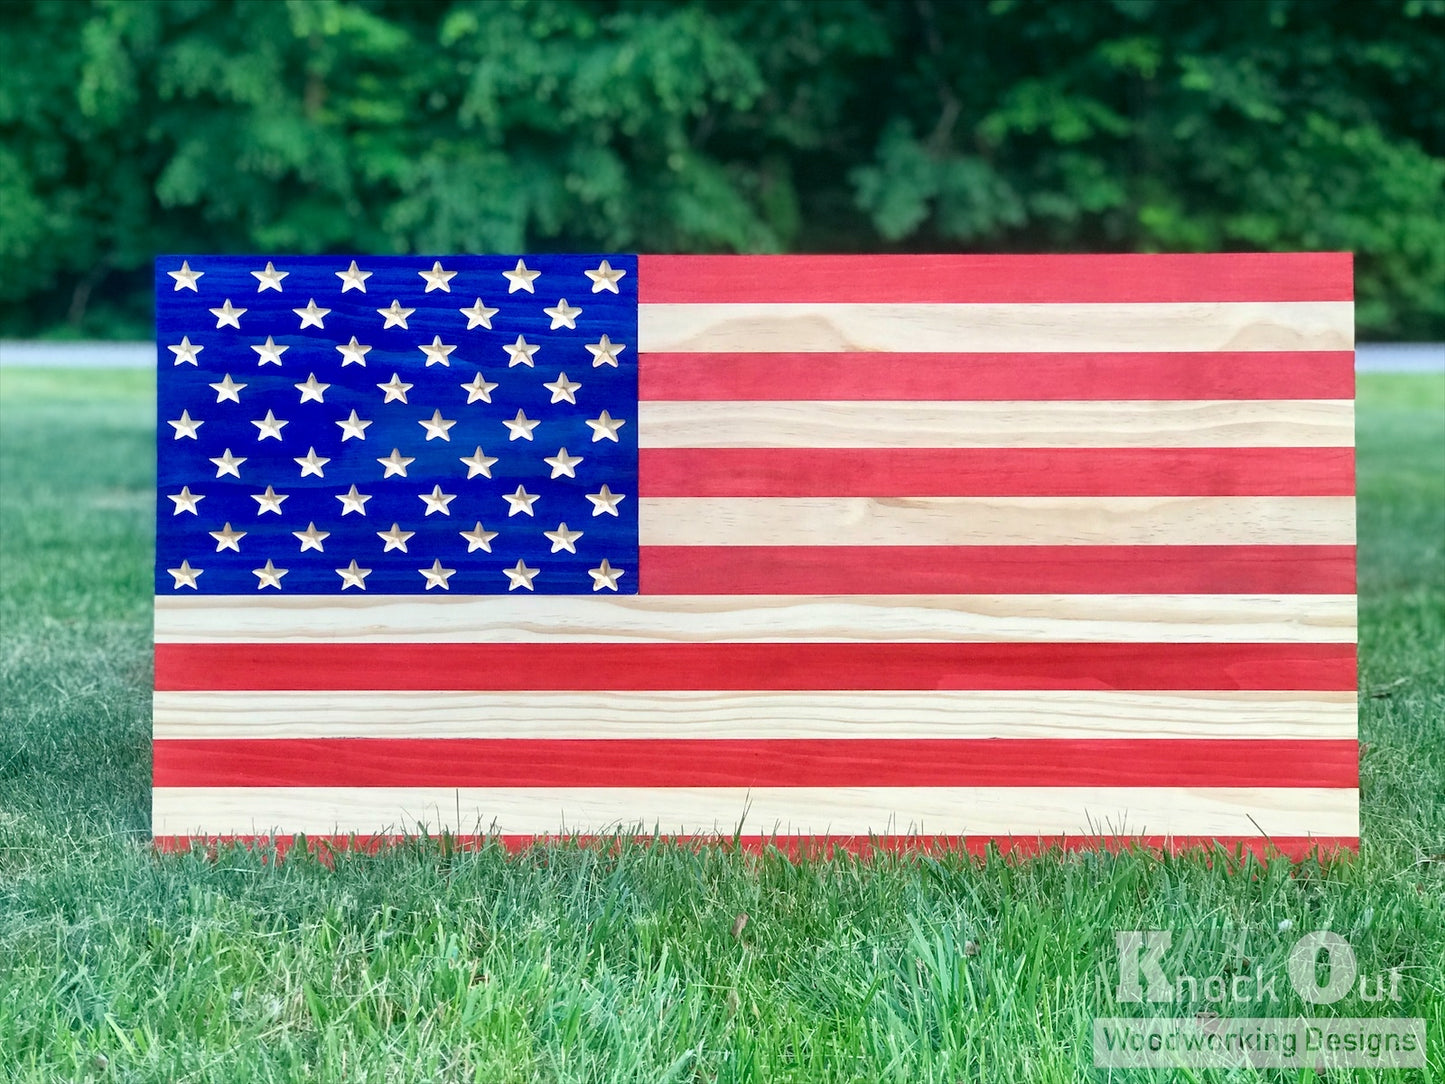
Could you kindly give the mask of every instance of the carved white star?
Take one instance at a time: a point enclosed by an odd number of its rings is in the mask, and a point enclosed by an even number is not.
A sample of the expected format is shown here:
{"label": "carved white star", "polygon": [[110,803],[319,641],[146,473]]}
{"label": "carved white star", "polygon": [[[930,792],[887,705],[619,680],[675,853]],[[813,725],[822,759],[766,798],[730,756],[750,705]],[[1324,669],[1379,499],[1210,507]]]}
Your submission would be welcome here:
{"label": "carved white star", "polygon": [[478,549],[491,553],[491,540],[497,536],[499,532],[486,530],[480,521],[477,521],[473,529],[459,532],[462,537],[468,541],[468,553],[472,552]]}
{"label": "carved white star", "polygon": [[416,458],[401,455],[398,449],[394,447],[388,457],[378,457],[377,461],[384,466],[384,479],[397,475],[406,477],[406,469]]}
{"label": "carved white star", "polygon": [[491,479],[490,467],[498,461],[497,457],[486,456],[478,445],[473,455],[460,457],[460,461],[468,467],[468,479],[480,475]]}
{"label": "carved white star", "polygon": [[257,516],[270,512],[278,515],[282,513],[281,504],[290,496],[286,494],[277,494],[271,485],[268,485],[265,492],[260,494],[251,494],[252,498],[258,502]]}
{"label": "carved white star", "polygon": [[575,393],[582,385],[578,382],[570,381],[565,372],[560,372],[556,380],[552,382],[544,382],[543,386],[550,390],[552,394],[550,402],[554,404],[561,402],[576,403]]}
{"label": "carved white star", "polygon": [[480,401],[491,403],[491,392],[499,386],[496,382],[487,382],[479,371],[472,381],[460,385],[468,394],[468,405]]}
{"label": "carved white star", "polygon": [[509,367],[514,367],[518,365],[533,366],[533,355],[540,349],[539,345],[528,344],[523,335],[519,334],[514,344],[504,344],[503,348],[509,355]]}
{"label": "carved white star", "polygon": [[265,419],[253,420],[251,424],[255,425],[258,429],[258,441],[270,438],[281,440],[282,436],[281,430],[284,426],[289,425],[289,421],[275,418],[273,410],[268,409]]}
{"label": "carved white star", "polygon": [[605,408],[597,419],[586,419],[586,424],[593,429],[593,443],[606,439],[614,442],[618,442],[617,430],[626,423],[623,419],[613,419]]}
{"label": "carved white star", "polygon": [[187,261],[183,261],[180,271],[171,271],[165,272],[175,280],[174,291],[178,292],[183,289],[189,289],[194,292],[198,292],[197,280],[205,274],[205,272],[191,270]]}
{"label": "carved white star", "polygon": [[365,429],[372,424],[371,420],[360,419],[353,408],[348,419],[337,421],[336,424],[342,428],[343,433],[342,438],[343,442],[353,438],[365,440]]}
{"label": "carved white star", "polygon": [[511,494],[503,494],[503,498],[509,503],[508,517],[521,513],[530,516],[534,515],[532,505],[538,500],[540,495],[527,493],[522,485],[519,485],[516,491]]}
{"label": "carved white star", "polygon": [[242,308],[235,308],[227,297],[222,307],[209,309],[212,315],[217,317],[216,329],[229,325],[238,329],[241,327],[239,317],[249,310]]}
{"label": "carved white star", "polygon": [[543,310],[551,319],[550,330],[555,330],[564,326],[570,329],[576,329],[576,317],[582,313],[582,309],[570,306],[565,298],[561,298],[555,307],[547,307]]}
{"label": "carved white star", "polygon": [[417,348],[426,354],[426,367],[436,364],[444,366],[449,366],[448,356],[456,349],[456,345],[443,344],[438,334],[431,344],[419,344]]}
{"label": "carved white star", "polygon": [[199,426],[204,424],[204,420],[193,419],[189,416],[188,411],[183,410],[181,418],[166,422],[175,429],[174,440],[183,438],[198,439],[196,431]]}
{"label": "carved white star", "polygon": [[342,591],[353,586],[362,590],[366,590],[365,578],[372,573],[372,569],[359,567],[354,558],[346,568],[339,568],[334,571],[342,578]]}
{"label": "carved white star", "polygon": [[533,281],[541,275],[539,271],[529,270],[522,259],[518,259],[515,269],[501,273],[509,280],[508,294],[510,294],[519,290],[524,290],[530,293],[534,293]]}
{"label": "carved white star", "polygon": [[614,591],[618,590],[617,579],[626,573],[621,569],[614,569],[605,557],[601,562],[599,567],[590,569],[588,571],[593,580],[593,592],[599,591],[605,588]]}
{"label": "carved white star", "polygon": [[544,461],[552,468],[551,478],[555,479],[562,476],[575,477],[575,467],[582,462],[584,457],[569,455],[568,450],[563,447],[558,450],[557,455],[550,457],[544,457]]}
{"label": "carved white star", "polygon": [[317,454],[314,446],[311,446],[306,457],[294,457],[294,461],[300,466],[300,477],[313,476],[324,477],[323,467],[332,460],[328,457],[322,457]]}
{"label": "carved white star", "polygon": [[555,531],[545,531],[544,535],[552,542],[551,552],[555,553],[564,550],[570,553],[576,553],[575,543],[585,532],[569,530],[565,522],[560,522]]}
{"label": "carved white star", "polygon": [[342,280],[341,293],[345,293],[352,289],[357,289],[365,294],[366,290],[365,282],[374,272],[360,270],[356,261],[352,260],[347,270],[334,273]]}
{"label": "carved white star", "polygon": [[534,590],[532,580],[539,574],[539,569],[528,568],[523,560],[519,559],[515,567],[503,570],[509,581],[509,591],[520,587],[530,590]]}
{"label": "carved white star", "polygon": [[312,297],[305,308],[295,308],[291,310],[301,319],[300,328],[304,329],[310,326],[324,329],[323,319],[333,310],[317,306],[315,301]]}
{"label": "carved white star", "polygon": [[365,516],[365,503],[371,499],[371,495],[359,493],[354,483],[346,494],[337,494],[336,498],[342,503],[342,516],[355,512]]}
{"label": "carved white star", "polygon": [[389,308],[375,310],[385,319],[384,330],[396,326],[409,330],[407,320],[416,310],[412,308],[404,308],[395,298]]}
{"label": "carved white star", "polygon": [[200,344],[192,344],[187,336],[183,336],[182,343],[170,345],[166,348],[176,355],[173,365],[188,364],[199,366],[196,355],[206,347]]}
{"label": "carved white star", "polygon": [[281,590],[281,577],[285,576],[289,570],[275,567],[272,560],[268,558],[264,567],[251,570],[258,578],[257,590],[261,590],[268,586]]}
{"label": "carved white star", "polygon": [[269,336],[264,344],[252,344],[250,348],[258,354],[258,366],[269,364],[282,365],[281,355],[289,349],[289,345],[276,345],[273,336]]}
{"label": "carved white star", "polygon": [[197,577],[203,573],[203,569],[190,567],[188,560],[183,560],[182,565],[176,568],[168,568],[167,572],[174,578],[173,590],[177,590],[184,586],[198,590]]}
{"label": "carved white star", "polygon": [[503,419],[503,423],[510,431],[509,441],[523,439],[531,441],[533,437],[532,432],[540,423],[540,419],[536,420],[528,419],[523,410],[519,408],[516,417],[510,420]]}
{"label": "carved white star", "polygon": [[324,402],[324,393],[331,385],[327,383],[318,382],[315,373],[310,373],[307,380],[293,385],[301,394],[300,402],[304,403],[308,401]]}
{"label": "carved white star", "polygon": [[338,345],[334,348],[343,355],[342,366],[354,364],[365,366],[365,355],[372,350],[372,346],[359,343],[354,334],[348,344]]}
{"label": "carved white star", "polygon": [[207,532],[217,541],[216,552],[229,549],[240,553],[239,541],[249,532],[233,530],[228,520],[221,531],[215,531]]}
{"label": "carved white star", "polygon": [[457,570],[443,567],[437,558],[431,568],[418,570],[426,580],[425,590],[429,590],[436,586],[445,590],[449,590],[448,580]]}
{"label": "carved white star", "polygon": [[247,457],[239,457],[232,455],[231,450],[227,446],[222,457],[211,457],[209,461],[217,466],[216,478],[228,475],[240,478],[239,465],[247,461]]}
{"label": "carved white star", "polygon": [[407,542],[416,532],[401,530],[395,521],[389,530],[376,532],[379,537],[384,540],[385,544],[384,552],[389,552],[394,549],[407,552]]}
{"label": "carved white star", "polygon": [[472,307],[457,310],[468,318],[467,330],[480,326],[491,330],[491,317],[497,314],[500,310],[496,308],[490,308],[484,305],[479,296]]}
{"label": "carved white star", "polygon": [[300,551],[304,552],[313,549],[320,552],[325,552],[322,543],[329,536],[330,532],[319,530],[313,522],[309,522],[306,530],[292,532],[295,537],[301,541]]}
{"label": "carved white star", "polygon": [[443,418],[439,410],[435,410],[432,418],[417,421],[426,431],[426,441],[436,438],[449,441],[449,429],[455,425],[456,421]]}
{"label": "carved white star", "polygon": [[625,269],[612,269],[608,261],[604,259],[596,269],[583,272],[593,282],[592,289],[593,293],[608,291],[615,294],[619,293],[617,281],[627,273]]}
{"label": "carved white star", "polygon": [[259,293],[269,289],[273,289],[278,292],[282,292],[281,280],[288,276],[289,272],[276,270],[273,262],[269,261],[263,271],[253,271],[249,273],[258,280],[257,292]]}
{"label": "carved white star", "polygon": [[168,495],[168,499],[172,500],[175,504],[173,515],[178,515],[183,511],[198,515],[197,503],[205,497],[201,494],[192,494],[186,485],[179,494]]}
{"label": "carved white star", "polygon": [[598,343],[584,344],[586,348],[593,356],[593,367],[600,367],[604,366],[618,367],[617,355],[627,348],[625,343],[612,343],[607,335],[603,333]]}
{"label": "carved white star", "polygon": [[594,517],[604,514],[619,516],[617,509],[617,503],[626,498],[624,494],[613,494],[605,483],[597,494],[592,493],[586,494],[587,499],[594,505],[592,514]]}
{"label": "carved white star", "polygon": [[394,372],[389,382],[375,385],[385,393],[384,404],[396,401],[407,404],[406,393],[415,385],[401,381],[398,374]]}
{"label": "carved white star", "polygon": [[428,293],[438,289],[450,293],[449,281],[459,272],[444,270],[440,261],[435,261],[432,270],[417,273],[428,282],[423,293]]}
{"label": "carved white star", "polygon": [[249,385],[242,383],[235,383],[227,372],[222,382],[208,384],[217,394],[216,402],[219,403],[228,400],[240,403],[239,392]]}
{"label": "carved white star", "polygon": [[438,483],[430,494],[419,494],[418,496],[426,505],[425,517],[437,512],[449,516],[449,503],[456,499],[456,495],[443,493]]}

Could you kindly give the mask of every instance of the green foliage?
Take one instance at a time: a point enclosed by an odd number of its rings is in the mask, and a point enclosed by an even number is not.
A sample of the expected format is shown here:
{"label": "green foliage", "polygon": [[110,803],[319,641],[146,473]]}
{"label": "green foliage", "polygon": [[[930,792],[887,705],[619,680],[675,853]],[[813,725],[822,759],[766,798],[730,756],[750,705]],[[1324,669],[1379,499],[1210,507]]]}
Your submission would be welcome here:
{"label": "green foliage", "polygon": [[159,251],[510,251],[528,249],[679,251],[877,250],[1059,251],[1348,249],[1356,252],[1359,328],[1372,337],[1445,337],[1445,120],[1437,85],[1445,64],[1445,5],[1437,0],[1253,0],[1211,5],[1158,0],[944,2],[940,0],[697,0],[667,4],[639,0],[0,0],[0,261],[0,332],[22,335],[61,325],[71,334],[138,333],[148,322],[149,259]]}

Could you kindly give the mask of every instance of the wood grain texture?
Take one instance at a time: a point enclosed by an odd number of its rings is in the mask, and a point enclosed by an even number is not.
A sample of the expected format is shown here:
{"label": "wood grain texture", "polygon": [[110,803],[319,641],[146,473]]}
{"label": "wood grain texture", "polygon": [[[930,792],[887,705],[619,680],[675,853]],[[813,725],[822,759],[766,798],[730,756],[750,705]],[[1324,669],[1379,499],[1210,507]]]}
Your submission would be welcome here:
{"label": "wood grain texture", "polygon": [[644,449],[659,448],[1072,448],[1353,447],[1354,407],[1350,400],[1084,401],[1052,402],[1010,401],[867,402],[822,400],[810,402],[643,402],[639,404],[639,446]]}
{"label": "wood grain texture", "polygon": [[723,366],[713,354],[652,352],[640,354],[638,366],[639,397],[643,400],[805,400],[1135,401],[1147,400],[1352,399],[1354,395],[1354,351],[1148,351],[1114,352],[916,353],[900,352],[757,352],[730,356]]}
{"label": "wood grain texture", "polygon": [[1346,691],[1355,688],[1356,652],[1353,644],[1067,643],[820,643],[364,644],[156,644],[156,690],[243,690],[350,689],[354,690],[577,691],[650,690],[787,691],[997,689],[1246,690]]}
{"label": "wood grain texture", "polygon": [[638,495],[642,501],[652,497],[943,496],[1354,496],[1354,454],[1351,448],[1252,448],[1145,448],[1071,449],[883,448],[809,449],[751,448],[644,448],[639,456]]}
{"label": "wood grain texture", "polygon": [[1354,347],[1353,305],[1346,301],[1107,304],[983,304],[691,303],[638,305],[638,350],[693,353],[907,351],[920,352],[1024,352],[1349,350]]}
{"label": "wood grain texture", "polygon": [[1260,497],[1149,498],[911,497],[878,498],[810,497],[802,498],[653,498],[638,507],[641,546],[786,546],[807,535],[815,546],[1084,545],[1172,546],[1179,545],[1232,545],[1283,546],[1299,544],[1352,545],[1355,540],[1355,501],[1349,497]]}
{"label": "wood grain texture", "polygon": [[652,739],[409,738],[164,739],[154,744],[154,782],[157,787],[415,787],[504,788],[533,787],[626,788],[723,787],[770,788],[823,787],[1209,787],[1350,788],[1358,783],[1358,751],[1356,741],[1180,739],[892,739],[888,738]]}
{"label": "wood grain texture", "polygon": [[915,255],[777,255],[763,256],[639,255],[639,299],[644,303],[739,302],[868,302],[1043,303],[1351,301],[1353,294],[1351,253],[1313,252],[1309,253],[1240,253],[1037,255],[941,254]]}
{"label": "wood grain texture", "polygon": [[574,832],[597,833],[636,829],[695,835],[733,832],[831,834],[905,833],[1016,835],[1045,834],[1140,834],[1324,836],[1358,836],[1356,792],[1345,788],[965,788],[398,788],[174,787],[155,790],[152,831],[158,835],[289,833],[487,832],[534,835]]}
{"label": "wood grain texture", "polygon": [[1353,643],[1356,635],[1356,600],[1350,595],[1038,595],[669,596],[449,597],[423,600],[393,596],[158,596],[155,608],[155,643],[395,643],[948,642],[975,641],[1040,642],[1217,642],[1291,643],[1300,641]]}
{"label": "wood grain texture", "polygon": [[1164,551],[1152,546],[1101,545],[957,546],[770,546],[644,547],[640,555],[639,584],[648,595],[741,594],[837,594],[875,583],[878,569],[888,568],[888,589],[903,594],[1029,594],[1118,592],[1145,595],[1175,593],[1353,593],[1355,586],[1355,547],[1319,545],[1265,546],[1186,545]]}
{"label": "wood grain texture", "polygon": [[932,690],[924,692],[837,692],[830,695],[701,691],[612,692],[604,696],[578,693],[368,692],[157,692],[154,696],[154,738],[161,740],[316,738],[739,739],[798,738],[985,739],[1148,738],[1351,740],[1356,736],[1356,695],[1352,692],[1250,692],[988,691]]}

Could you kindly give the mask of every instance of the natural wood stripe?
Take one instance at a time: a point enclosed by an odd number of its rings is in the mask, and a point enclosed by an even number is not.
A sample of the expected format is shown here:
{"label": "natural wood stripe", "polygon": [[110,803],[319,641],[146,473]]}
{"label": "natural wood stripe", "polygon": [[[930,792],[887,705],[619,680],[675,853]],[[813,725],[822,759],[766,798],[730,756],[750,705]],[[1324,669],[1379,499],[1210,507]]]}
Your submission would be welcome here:
{"label": "natural wood stripe", "polygon": [[[894,498],[828,498],[652,498],[639,504],[639,537],[641,546],[789,546],[805,539],[810,546],[1087,545],[1349,545],[1355,543],[1355,499],[1346,497],[1068,498],[1064,497]],[[877,569],[879,580],[887,582],[887,565]]]}
{"label": "natural wood stripe", "polygon": [[1356,640],[1356,604],[1349,595],[1059,595],[659,596],[440,596],[423,600],[392,596],[157,596],[155,614],[156,643],[452,642],[456,643],[791,642],[948,642],[952,641],[1350,643]]}
{"label": "natural wood stripe", "polygon": [[1018,304],[840,304],[812,303],[640,304],[638,350],[691,352],[802,351],[1020,351],[1343,350],[1353,348],[1354,323],[1352,302],[1302,302]]}
{"label": "natural wood stripe", "polygon": [[611,692],[606,694],[413,692],[156,692],[153,735],[157,739],[379,738],[722,739],[816,738],[973,739],[1164,738],[1348,740],[1357,736],[1355,693],[1212,692],[1154,693],[1071,691],[997,692],[940,690],[923,692],[811,694],[695,692]]}
{"label": "natural wood stripe", "polygon": [[153,833],[160,836],[199,833],[247,834],[275,830],[284,833],[439,831],[532,834],[626,830],[697,833],[769,832],[818,834],[923,833],[1018,834],[1358,835],[1357,791],[1346,788],[781,788],[162,788],[153,791]]}
{"label": "natural wood stripe", "polygon": [[639,404],[638,440],[641,448],[1082,448],[1353,447],[1354,409],[1352,400],[1293,400],[948,401],[644,401]]}

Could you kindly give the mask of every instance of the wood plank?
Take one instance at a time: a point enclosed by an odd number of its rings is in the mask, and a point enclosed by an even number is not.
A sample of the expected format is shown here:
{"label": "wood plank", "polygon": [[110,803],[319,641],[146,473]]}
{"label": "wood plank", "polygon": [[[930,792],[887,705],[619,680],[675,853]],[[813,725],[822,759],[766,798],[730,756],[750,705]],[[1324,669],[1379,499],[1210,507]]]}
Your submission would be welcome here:
{"label": "wood plank", "polygon": [[1184,254],[997,255],[981,254],[767,255],[642,255],[638,257],[638,295],[643,303],[799,301],[878,302],[1040,302],[1351,301],[1353,294],[1351,253],[1192,253]]}
{"label": "wood plank", "polygon": [[155,643],[401,643],[946,642],[975,641],[1044,642],[1355,642],[1356,600],[1350,595],[1041,595],[873,596],[513,596],[410,598],[403,596],[157,596],[155,611]]}
{"label": "wood plank", "polygon": [[793,691],[972,689],[1119,689],[1143,691],[1215,689],[1348,690],[1355,687],[1355,645],[1320,643],[1280,644],[1131,644],[971,643],[845,643],[403,644],[157,644],[155,651],[156,690],[285,690],[298,689],[524,691],[684,690]]}
{"label": "wood plank", "polygon": [[1358,784],[1358,749],[1355,740],[1328,741],[1193,739],[895,739],[891,738],[647,739],[317,738],[157,740],[154,744],[155,787],[551,787],[620,788],[719,787],[772,788],[823,787],[1149,787],[1352,788]]}
{"label": "wood plank", "polygon": [[869,788],[387,788],[162,788],[153,793],[153,832],[158,835],[265,832],[278,827],[287,833],[482,832],[541,834],[630,830],[729,835],[736,831],[847,835],[904,832],[1012,835],[1093,833],[1126,834],[1358,836],[1356,792],[1348,788]]}
{"label": "wood plank", "polygon": [[637,349],[644,352],[834,352],[838,351],[989,352],[1051,352],[1351,350],[1354,345],[1353,305],[1347,301],[1258,302],[1111,304],[962,304],[715,303],[639,304]]}
{"label": "wood plank", "polygon": [[833,401],[647,402],[639,403],[639,448],[1019,448],[1040,449],[1353,447],[1355,410],[1350,400],[1086,401],[1046,402],[1020,401],[958,402]]}
{"label": "wood plank", "polygon": [[1353,593],[1355,586],[1355,550],[1353,546],[1245,546],[1195,545],[1171,547],[1168,561],[1152,546],[1031,545],[1027,546],[893,546],[770,547],[750,546],[644,546],[639,559],[639,585],[646,594],[839,594],[874,583],[878,568],[889,569],[889,590],[911,594],[987,593],[1016,594],[1111,591],[1138,594],[1171,593]]}
{"label": "wood plank", "polygon": [[639,455],[638,498],[742,496],[773,497],[826,496],[1354,496],[1355,461],[1352,448],[1124,448],[1092,449],[860,448],[838,449],[747,448],[642,448]]}
{"label": "wood plank", "polygon": [[[639,504],[639,536],[642,547],[787,546],[807,537],[815,550],[830,546],[1065,545],[1120,545],[1166,547],[1176,545],[1352,545],[1355,540],[1355,505],[1351,497],[1051,498],[1019,497],[915,497],[878,499],[839,497],[777,498],[654,498]],[[887,582],[887,564],[873,582]],[[1156,559],[1170,562],[1175,556],[1162,551]]]}
{"label": "wood plank", "polygon": [[832,694],[692,691],[613,691],[602,697],[586,693],[354,692],[328,690],[279,692],[156,692],[153,707],[155,740],[314,738],[362,738],[651,739],[886,738],[903,739],[1050,739],[1075,738],[1352,740],[1356,733],[1356,696],[1352,691],[1300,693],[1270,691],[1146,693],[1106,690],[837,692]]}
{"label": "wood plank", "polygon": [[1080,352],[1076,353],[947,353],[869,352],[807,353],[763,352],[733,355],[723,366],[713,354],[649,352],[638,356],[638,396],[644,400],[857,400],[890,401],[970,400],[974,401],[1328,399],[1354,398],[1354,353],[1343,351]]}

